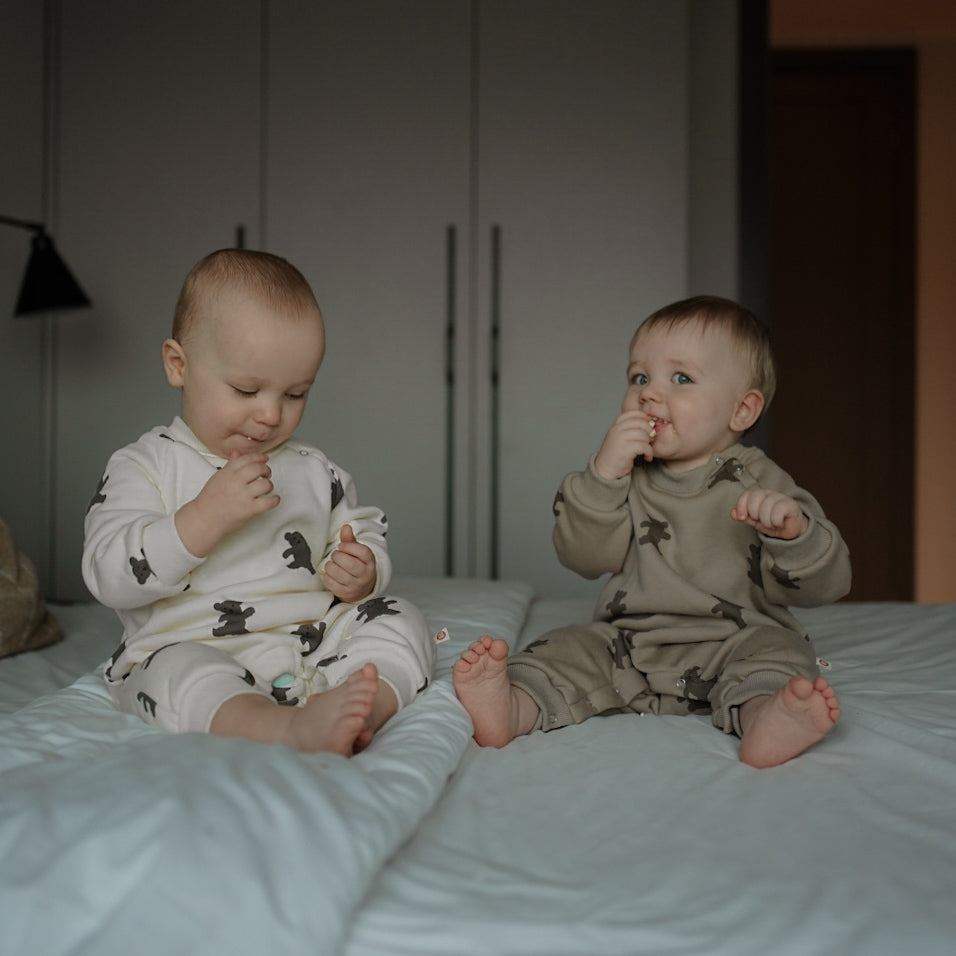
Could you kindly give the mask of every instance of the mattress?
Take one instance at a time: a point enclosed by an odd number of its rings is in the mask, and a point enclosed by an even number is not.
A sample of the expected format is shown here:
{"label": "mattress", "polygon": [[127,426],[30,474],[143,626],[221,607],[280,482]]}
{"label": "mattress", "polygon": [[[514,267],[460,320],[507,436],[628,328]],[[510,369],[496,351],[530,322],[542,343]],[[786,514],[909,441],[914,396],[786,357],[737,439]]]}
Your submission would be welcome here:
{"label": "mattress", "polygon": [[169,735],[113,710],[97,668],[120,639],[113,613],[93,605],[54,606],[67,638],[49,648],[0,661],[0,919],[3,953],[259,953],[267,951],[361,954],[701,953],[950,956],[956,944],[956,605],[850,604],[799,612],[841,696],[843,719],[826,739],[796,760],[770,770],[754,770],[736,760],[736,740],[713,729],[707,718],[617,715],[519,739],[500,750],[479,748],[450,684],[450,668],[467,643],[488,632],[521,646],[554,626],[590,619],[588,601],[536,599],[529,585],[515,581],[397,578],[390,589],[419,604],[434,629],[448,628],[435,681],[426,693],[387,724],[367,751],[352,759],[198,735]]}

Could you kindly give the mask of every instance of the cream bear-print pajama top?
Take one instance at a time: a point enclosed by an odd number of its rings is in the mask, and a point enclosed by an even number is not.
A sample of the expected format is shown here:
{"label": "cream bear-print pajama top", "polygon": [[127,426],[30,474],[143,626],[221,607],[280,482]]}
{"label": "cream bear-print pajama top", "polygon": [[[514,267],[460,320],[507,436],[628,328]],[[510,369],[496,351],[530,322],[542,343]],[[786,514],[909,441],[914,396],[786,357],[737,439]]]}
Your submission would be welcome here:
{"label": "cream bear-print pajama top", "polygon": [[[229,697],[256,691],[291,706],[337,684],[371,660],[403,707],[430,681],[436,660],[435,643],[419,610],[405,600],[385,595],[392,572],[385,541],[387,522],[379,508],[359,506],[352,478],[316,448],[290,440],[268,454],[273,483],[282,502],[227,538],[204,560],[189,554],[180,539],[173,519],[178,508],[194,498],[224,461],[207,450],[178,416],[170,426],[155,428],[111,457],[86,516],[82,575],[94,598],[116,610],[125,630],[122,642],[106,665],[105,675],[117,707],[173,732],[206,731],[216,711]],[[322,586],[322,573],[346,523],[375,555],[378,579],[369,597],[355,604],[343,603]]]}

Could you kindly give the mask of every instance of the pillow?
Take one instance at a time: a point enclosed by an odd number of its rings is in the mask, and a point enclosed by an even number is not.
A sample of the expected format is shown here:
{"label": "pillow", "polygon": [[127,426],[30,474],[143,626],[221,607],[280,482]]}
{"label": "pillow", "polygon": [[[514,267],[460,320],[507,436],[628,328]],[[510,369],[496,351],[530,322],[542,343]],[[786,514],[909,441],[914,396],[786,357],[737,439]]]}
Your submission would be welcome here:
{"label": "pillow", "polygon": [[47,610],[44,598],[40,592],[35,567],[28,557],[19,551],[5,522],[0,517],[0,657],[46,646],[56,642],[62,637],[62,631],[55,617]]}

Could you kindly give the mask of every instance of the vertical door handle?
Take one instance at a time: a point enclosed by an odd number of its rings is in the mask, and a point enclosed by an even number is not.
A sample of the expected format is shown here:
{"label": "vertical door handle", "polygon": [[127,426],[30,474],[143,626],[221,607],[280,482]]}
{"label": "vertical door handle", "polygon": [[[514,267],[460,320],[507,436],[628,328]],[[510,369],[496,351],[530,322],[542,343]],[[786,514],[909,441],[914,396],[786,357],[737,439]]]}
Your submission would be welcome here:
{"label": "vertical door handle", "polygon": [[490,426],[490,576],[493,580],[499,578],[500,524],[500,370],[501,310],[501,229],[499,225],[492,225],[491,236],[490,362],[491,395]]}
{"label": "vertical door handle", "polygon": [[446,228],[446,260],[445,264],[446,282],[445,349],[445,397],[446,401],[445,418],[445,518],[444,569],[446,577],[454,574],[455,490],[455,447],[456,381],[455,372],[456,350],[457,235],[455,226],[451,225]]}

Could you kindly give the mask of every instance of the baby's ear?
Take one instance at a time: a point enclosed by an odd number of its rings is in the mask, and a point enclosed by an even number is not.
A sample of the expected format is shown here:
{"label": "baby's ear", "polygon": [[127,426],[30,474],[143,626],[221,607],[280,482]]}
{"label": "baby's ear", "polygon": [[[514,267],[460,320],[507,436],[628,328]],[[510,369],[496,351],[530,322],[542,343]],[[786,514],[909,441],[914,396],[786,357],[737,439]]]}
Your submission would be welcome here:
{"label": "baby's ear", "polygon": [[163,342],[162,350],[164,370],[170,386],[179,387],[183,386],[183,370],[185,366],[185,355],[180,343],[174,339],[169,338]]}
{"label": "baby's ear", "polygon": [[758,389],[751,389],[739,400],[730,423],[731,430],[742,434],[752,427],[758,420],[763,409],[765,402],[763,394]]}

